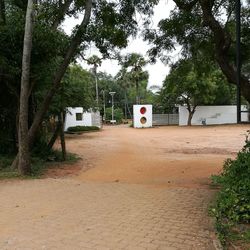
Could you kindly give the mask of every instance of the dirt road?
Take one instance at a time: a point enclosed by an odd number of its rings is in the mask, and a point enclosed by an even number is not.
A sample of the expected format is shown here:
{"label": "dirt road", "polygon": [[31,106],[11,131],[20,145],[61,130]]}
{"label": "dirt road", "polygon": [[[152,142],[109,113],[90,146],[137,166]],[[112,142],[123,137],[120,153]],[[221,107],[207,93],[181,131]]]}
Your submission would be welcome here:
{"label": "dirt road", "polygon": [[116,127],[105,127],[102,132],[96,133],[84,134],[79,137],[74,137],[68,140],[68,149],[82,156],[83,158],[92,168],[86,172],[79,173],[78,179],[102,182],[116,182],[140,184],[153,184],[159,186],[198,187],[204,187],[209,183],[211,174],[216,174],[221,171],[222,165],[226,158],[231,157],[235,157],[236,153],[240,150],[244,143],[247,126],[222,126],[200,127],[161,127],[149,129],[135,129],[124,126]]}
{"label": "dirt road", "polygon": [[68,150],[79,154],[83,159],[76,164],[49,171],[50,178],[46,178],[38,180],[6,181],[0,182],[0,249],[10,250],[15,249],[45,249],[122,250],[184,250],[188,249],[201,250],[215,250],[217,242],[212,225],[207,213],[207,207],[214,192],[208,187],[210,174],[217,174],[221,169],[223,160],[229,156],[234,157],[236,152],[243,146],[247,126],[196,127],[189,128],[181,127],[167,127],[139,130],[120,126],[118,127],[105,127],[102,132],[89,133],[78,136],[72,136],[67,139]]}

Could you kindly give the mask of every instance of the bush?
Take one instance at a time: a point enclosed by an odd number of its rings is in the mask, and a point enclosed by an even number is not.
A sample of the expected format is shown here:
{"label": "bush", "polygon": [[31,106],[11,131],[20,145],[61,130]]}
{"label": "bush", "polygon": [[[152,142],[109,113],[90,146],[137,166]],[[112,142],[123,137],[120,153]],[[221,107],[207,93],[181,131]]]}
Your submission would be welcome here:
{"label": "bush", "polygon": [[69,132],[80,132],[91,131],[95,131],[100,130],[100,128],[95,126],[73,126],[75,127],[70,127],[66,130]]}
{"label": "bush", "polygon": [[226,234],[230,227],[238,223],[250,223],[250,149],[249,130],[246,139],[246,143],[242,150],[237,154],[236,160],[228,159],[224,164],[222,175],[213,177],[213,181],[220,185],[221,189],[219,193],[215,204],[211,211],[216,218],[217,222],[217,228],[219,233]]}

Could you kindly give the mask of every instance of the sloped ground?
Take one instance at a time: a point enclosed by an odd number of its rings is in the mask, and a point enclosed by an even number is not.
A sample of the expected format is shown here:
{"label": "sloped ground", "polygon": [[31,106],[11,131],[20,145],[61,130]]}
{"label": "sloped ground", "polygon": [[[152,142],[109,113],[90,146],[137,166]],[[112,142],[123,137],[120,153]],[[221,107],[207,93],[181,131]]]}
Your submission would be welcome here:
{"label": "sloped ground", "polygon": [[38,180],[12,181],[5,181],[0,183],[0,249],[152,249],[214,249],[216,240],[207,212],[207,207],[214,193],[209,187],[209,176],[220,171],[224,159],[235,154],[244,143],[244,136],[247,126],[232,126],[191,128],[169,127],[138,130],[121,126],[122,127],[107,127],[101,132],[90,133],[68,138],[68,150],[80,154],[84,159],[74,166],[64,166],[66,173],[62,170],[47,174],[56,178],[46,178]]}

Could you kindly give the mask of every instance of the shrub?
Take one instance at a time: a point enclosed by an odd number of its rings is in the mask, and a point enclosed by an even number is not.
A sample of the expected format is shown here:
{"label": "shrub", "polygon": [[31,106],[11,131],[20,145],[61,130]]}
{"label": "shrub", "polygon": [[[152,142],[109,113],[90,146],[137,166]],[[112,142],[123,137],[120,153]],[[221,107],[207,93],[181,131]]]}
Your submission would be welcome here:
{"label": "shrub", "polygon": [[95,126],[73,126],[75,127],[70,127],[66,130],[69,132],[80,132],[91,131],[95,131],[100,130],[100,128]]}
{"label": "shrub", "polygon": [[217,197],[216,202],[212,210],[212,214],[216,217],[217,223],[217,228],[219,232],[223,234],[227,233],[229,228],[234,225],[238,223],[250,223],[250,149],[249,130],[246,138],[245,145],[241,151],[237,155],[236,160],[228,159],[224,164],[223,171],[220,176],[213,177],[213,181],[220,185],[221,189]]}

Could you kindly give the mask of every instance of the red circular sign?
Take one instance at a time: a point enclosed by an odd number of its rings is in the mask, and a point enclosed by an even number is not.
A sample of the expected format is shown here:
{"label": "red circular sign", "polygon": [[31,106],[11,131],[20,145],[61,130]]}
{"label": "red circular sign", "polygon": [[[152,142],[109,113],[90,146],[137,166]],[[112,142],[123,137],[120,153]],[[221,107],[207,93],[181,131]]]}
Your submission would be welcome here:
{"label": "red circular sign", "polygon": [[140,112],[141,114],[145,114],[147,110],[146,109],[145,107],[141,107]]}

